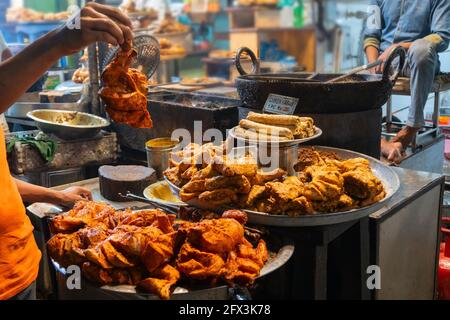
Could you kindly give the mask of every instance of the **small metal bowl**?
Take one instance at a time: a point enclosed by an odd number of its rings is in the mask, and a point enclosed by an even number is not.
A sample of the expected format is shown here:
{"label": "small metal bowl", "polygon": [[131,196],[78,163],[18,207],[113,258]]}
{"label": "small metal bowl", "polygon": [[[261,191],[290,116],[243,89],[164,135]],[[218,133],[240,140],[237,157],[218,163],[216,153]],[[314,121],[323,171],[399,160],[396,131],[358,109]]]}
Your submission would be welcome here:
{"label": "small metal bowl", "polygon": [[39,110],[35,110],[27,113],[27,116],[31,119],[35,121],[38,128],[45,133],[49,134],[53,134],[57,137],[64,140],[71,140],[91,138],[96,136],[100,132],[102,128],[108,127],[110,124],[108,120],[88,113],[74,111],[52,110],[45,110],[41,109]]}
{"label": "small metal bowl", "polygon": [[[163,173],[169,166],[170,156],[173,150],[179,146],[179,141],[172,140],[171,138],[157,138],[147,141],[146,146],[145,145],[146,150],[148,166],[154,169],[156,172],[159,181],[163,179]],[[168,141],[169,143],[165,145]]]}

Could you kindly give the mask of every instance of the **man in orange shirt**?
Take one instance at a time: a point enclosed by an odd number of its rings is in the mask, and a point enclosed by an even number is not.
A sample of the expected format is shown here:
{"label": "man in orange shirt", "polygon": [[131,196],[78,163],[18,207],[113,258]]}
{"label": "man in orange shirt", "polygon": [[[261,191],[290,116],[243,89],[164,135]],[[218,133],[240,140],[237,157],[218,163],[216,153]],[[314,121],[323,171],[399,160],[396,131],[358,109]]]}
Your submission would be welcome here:
{"label": "man in orange shirt", "polygon": [[[33,228],[30,221],[26,215],[23,201],[27,202],[44,201],[62,204],[70,204],[84,197],[90,197],[89,192],[81,188],[73,188],[60,193],[13,179],[10,174],[7,162],[4,135],[0,130],[0,299],[31,299],[35,297],[34,288],[34,283],[38,273],[40,254],[33,236]],[[116,45],[120,45],[132,39],[131,22],[125,15],[115,8],[94,3],[89,3],[72,22],[53,31],[39,39],[17,55],[5,61],[0,64],[0,113],[4,112],[47,70],[60,58],[65,55],[70,55],[80,51],[88,45],[97,41],[101,41]]]}

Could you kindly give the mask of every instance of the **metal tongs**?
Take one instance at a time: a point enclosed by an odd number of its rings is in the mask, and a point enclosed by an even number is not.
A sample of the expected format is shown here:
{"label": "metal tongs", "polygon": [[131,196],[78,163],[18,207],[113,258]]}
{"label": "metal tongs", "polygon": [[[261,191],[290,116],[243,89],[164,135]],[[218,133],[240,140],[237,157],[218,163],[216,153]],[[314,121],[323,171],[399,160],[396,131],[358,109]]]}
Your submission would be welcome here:
{"label": "metal tongs", "polygon": [[164,203],[156,200],[153,200],[136,195],[128,191],[125,195],[121,193],[118,195],[126,199],[137,201],[149,204],[155,207],[156,208],[172,214],[177,214],[180,208],[180,207],[184,206],[188,206],[188,205],[184,203],[180,203],[179,205]]}
{"label": "metal tongs", "polygon": [[[163,203],[159,201],[146,198],[136,195],[128,191],[126,194],[119,193],[119,197],[120,196],[127,199],[141,202],[149,204],[156,208],[172,214],[178,215],[180,207],[187,207],[189,206],[201,209],[203,209],[198,207],[184,203],[177,204],[173,204]],[[263,231],[246,226],[244,226],[245,229],[255,233],[264,234]],[[230,207],[231,208],[225,208],[228,210],[235,209]],[[241,209],[236,209],[239,210]],[[244,211],[246,210],[241,210]]]}

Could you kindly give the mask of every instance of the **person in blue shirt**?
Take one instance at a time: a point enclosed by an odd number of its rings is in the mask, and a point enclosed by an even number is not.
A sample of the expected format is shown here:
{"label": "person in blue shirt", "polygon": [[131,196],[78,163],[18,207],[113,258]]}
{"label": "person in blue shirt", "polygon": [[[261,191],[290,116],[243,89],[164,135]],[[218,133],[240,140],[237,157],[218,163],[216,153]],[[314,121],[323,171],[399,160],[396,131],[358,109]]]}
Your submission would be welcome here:
{"label": "person in blue shirt", "polygon": [[[424,108],[433,85],[434,79],[440,70],[440,64],[438,53],[445,51],[448,47],[450,42],[450,0],[370,0],[373,12],[381,16],[370,19],[366,28],[364,48],[369,63],[381,58],[384,62],[395,47],[402,46],[407,50],[407,61],[401,76],[409,77],[411,82],[411,104],[406,125],[397,136],[389,141],[382,139],[381,144],[382,153],[389,161],[397,163],[401,162],[404,151],[413,140],[418,132],[424,125]],[[383,71],[383,65],[371,71],[379,73]],[[370,23],[378,20],[379,23]]]}

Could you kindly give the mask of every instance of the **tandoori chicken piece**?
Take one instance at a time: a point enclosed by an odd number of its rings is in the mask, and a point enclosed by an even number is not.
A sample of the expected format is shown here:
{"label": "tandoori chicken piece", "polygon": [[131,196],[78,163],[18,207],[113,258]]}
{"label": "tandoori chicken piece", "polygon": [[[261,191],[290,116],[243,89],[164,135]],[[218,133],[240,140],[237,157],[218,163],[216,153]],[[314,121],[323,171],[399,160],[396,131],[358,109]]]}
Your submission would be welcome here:
{"label": "tandoori chicken piece", "polygon": [[166,264],[152,273],[151,277],[145,279],[141,281],[136,285],[141,288],[147,292],[153,293],[157,295],[162,299],[166,300],[170,298],[170,291],[173,285],[177,283],[180,278],[180,274],[178,270],[170,265]]}
{"label": "tandoori chicken piece", "polygon": [[237,244],[241,242],[244,236],[244,228],[239,222],[234,219],[224,218],[219,219],[207,220],[202,221],[190,229],[187,237],[188,241],[201,250],[214,253],[223,253],[231,251]]}
{"label": "tandoori chicken piece", "polygon": [[263,184],[263,186],[257,185],[253,185],[249,193],[243,196],[240,201],[241,205],[246,208],[251,208],[253,207],[256,200],[257,200],[265,194],[266,188]]}
{"label": "tandoori chicken piece", "polygon": [[112,119],[117,122],[124,123],[136,128],[151,128],[153,124],[147,109],[147,77],[138,70],[130,68],[131,61],[136,57],[137,52],[129,44],[119,50],[116,57],[105,69],[102,75],[102,79],[104,86],[99,93],[101,97],[106,104],[106,110]]}
{"label": "tandoori chicken piece", "polygon": [[172,258],[173,254],[174,245],[177,232],[173,232],[170,234],[164,234],[159,236],[156,240],[152,241],[147,241],[143,250],[141,254],[141,259],[146,268],[148,272],[152,273],[164,264],[168,262]]}
{"label": "tandoori chicken piece", "polygon": [[305,173],[310,177],[311,181],[305,185],[303,195],[308,199],[312,201],[327,201],[334,200],[340,197],[344,192],[344,180],[341,174],[335,168],[326,166],[311,166],[306,169]]}
{"label": "tandoori chicken piece", "polygon": [[176,266],[179,271],[187,277],[190,278],[200,280],[207,280],[214,281],[221,277],[225,272],[224,267],[225,263],[220,255],[206,252],[199,250],[191,245],[189,242],[185,242],[181,248],[176,261]]}
{"label": "tandoori chicken piece", "polygon": [[82,271],[84,276],[90,281],[104,285],[132,285],[141,281],[144,275],[144,270],[138,267],[125,269],[119,268],[110,269],[106,270],[93,263],[89,262],[82,263]]}
{"label": "tandoori chicken piece", "polygon": [[238,197],[236,191],[232,189],[228,188],[218,189],[211,191],[206,191],[198,195],[198,200],[203,206],[208,207],[217,208],[228,204],[237,203]]}
{"label": "tandoori chicken piece", "polygon": [[259,275],[260,271],[268,259],[268,252],[264,240],[260,240],[256,248],[254,248],[246,239],[243,243],[238,245],[235,251],[229,253],[225,268],[226,271],[225,278],[228,282],[246,286],[252,284],[255,278]]}
{"label": "tandoori chicken piece", "polygon": [[244,194],[249,193],[251,189],[251,185],[249,180],[246,176],[242,175],[234,175],[236,176],[229,177],[223,176],[219,176],[207,179],[204,184],[204,188],[208,191],[213,191],[213,190],[226,188],[235,189],[237,193]]}

